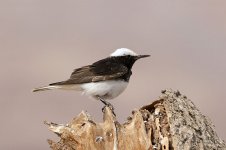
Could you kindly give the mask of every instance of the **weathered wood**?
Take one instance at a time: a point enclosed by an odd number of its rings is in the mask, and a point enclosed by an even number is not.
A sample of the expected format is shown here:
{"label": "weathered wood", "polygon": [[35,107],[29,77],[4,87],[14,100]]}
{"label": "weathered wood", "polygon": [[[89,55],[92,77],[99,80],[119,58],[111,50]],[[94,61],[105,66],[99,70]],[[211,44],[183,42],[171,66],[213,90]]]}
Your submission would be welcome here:
{"label": "weathered wood", "polygon": [[179,91],[163,90],[160,98],[152,103],[137,110],[132,111],[132,114],[124,124],[120,124],[112,112],[110,108],[106,107],[104,111],[103,123],[98,123],[94,122],[88,113],[83,111],[68,124],[64,125],[45,122],[49,127],[50,130],[57,134],[61,138],[58,143],[48,139],[51,149],[56,150],[135,150],[191,150],[226,150],[225,142],[218,137],[210,120],[201,113],[192,102],[192,101],[186,98],[186,96],[181,95]]}

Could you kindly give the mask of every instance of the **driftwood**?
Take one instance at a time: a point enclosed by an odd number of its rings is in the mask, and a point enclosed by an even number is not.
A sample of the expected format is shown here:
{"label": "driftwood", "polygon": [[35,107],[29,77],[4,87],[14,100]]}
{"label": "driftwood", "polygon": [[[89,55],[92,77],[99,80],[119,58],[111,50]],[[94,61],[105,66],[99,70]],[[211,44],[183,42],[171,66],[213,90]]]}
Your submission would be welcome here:
{"label": "driftwood", "polygon": [[149,105],[143,107],[138,110],[132,111],[132,116],[128,118],[127,122],[123,124],[119,123],[109,107],[104,108],[103,123],[98,123],[94,122],[89,114],[83,111],[69,123],[65,125],[45,122],[49,127],[50,130],[57,134],[60,138],[60,142],[55,142],[51,140],[48,140],[51,149],[56,150],[226,150],[225,142],[218,137],[216,133],[213,125],[209,119],[203,115],[201,113],[193,103],[192,101],[186,98],[186,96],[181,95],[179,91],[163,90],[160,98]]}

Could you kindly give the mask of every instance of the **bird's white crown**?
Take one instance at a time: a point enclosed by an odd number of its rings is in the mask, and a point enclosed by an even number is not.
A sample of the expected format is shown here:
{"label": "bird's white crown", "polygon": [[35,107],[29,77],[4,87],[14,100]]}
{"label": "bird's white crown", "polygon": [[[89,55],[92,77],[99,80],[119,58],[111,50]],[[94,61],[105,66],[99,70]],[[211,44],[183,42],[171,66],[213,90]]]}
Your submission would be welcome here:
{"label": "bird's white crown", "polygon": [[122,48],[118,49],[109,56],[124,56],[128,55],[133,56],[137,56],[137,54],[131,50],[127,48]]}

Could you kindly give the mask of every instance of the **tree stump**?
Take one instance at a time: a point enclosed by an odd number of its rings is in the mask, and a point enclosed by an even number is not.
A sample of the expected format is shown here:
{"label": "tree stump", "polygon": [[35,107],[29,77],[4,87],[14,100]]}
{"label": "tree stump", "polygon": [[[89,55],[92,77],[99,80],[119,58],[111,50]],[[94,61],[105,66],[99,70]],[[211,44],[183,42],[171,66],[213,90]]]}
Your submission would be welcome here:
{"label": "tree stump", "polygon": [[105,107],[103,114],[103,123],[98,123],[94,122],[89,114],[83,111],[69,123],[65,125],[53,123],[45,122],[49,127],[50,130],[57,134],[61,139],[57,142],[48,140],[51,149],[56,150],[226,150],[225,142],[220,139],[217,135],[213,125],[210,120],[201,113],[193,103],[193,102],[183,95],[181,95],[179,91],[167,90],[163,90],[160,98],[152,103],[137,110],[132,111],[132,114],[124,124],[119,123],[109,107]]}

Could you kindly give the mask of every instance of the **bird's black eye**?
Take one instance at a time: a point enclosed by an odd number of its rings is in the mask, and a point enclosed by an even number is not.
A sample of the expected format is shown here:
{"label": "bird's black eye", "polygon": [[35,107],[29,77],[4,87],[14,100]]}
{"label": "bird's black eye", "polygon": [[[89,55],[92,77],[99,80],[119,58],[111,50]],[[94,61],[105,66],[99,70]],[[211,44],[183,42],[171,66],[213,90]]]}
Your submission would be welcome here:
{"label": "bird's black eye", "polygon": [[127,55],[128,58],[131,58],[131,55]]}

